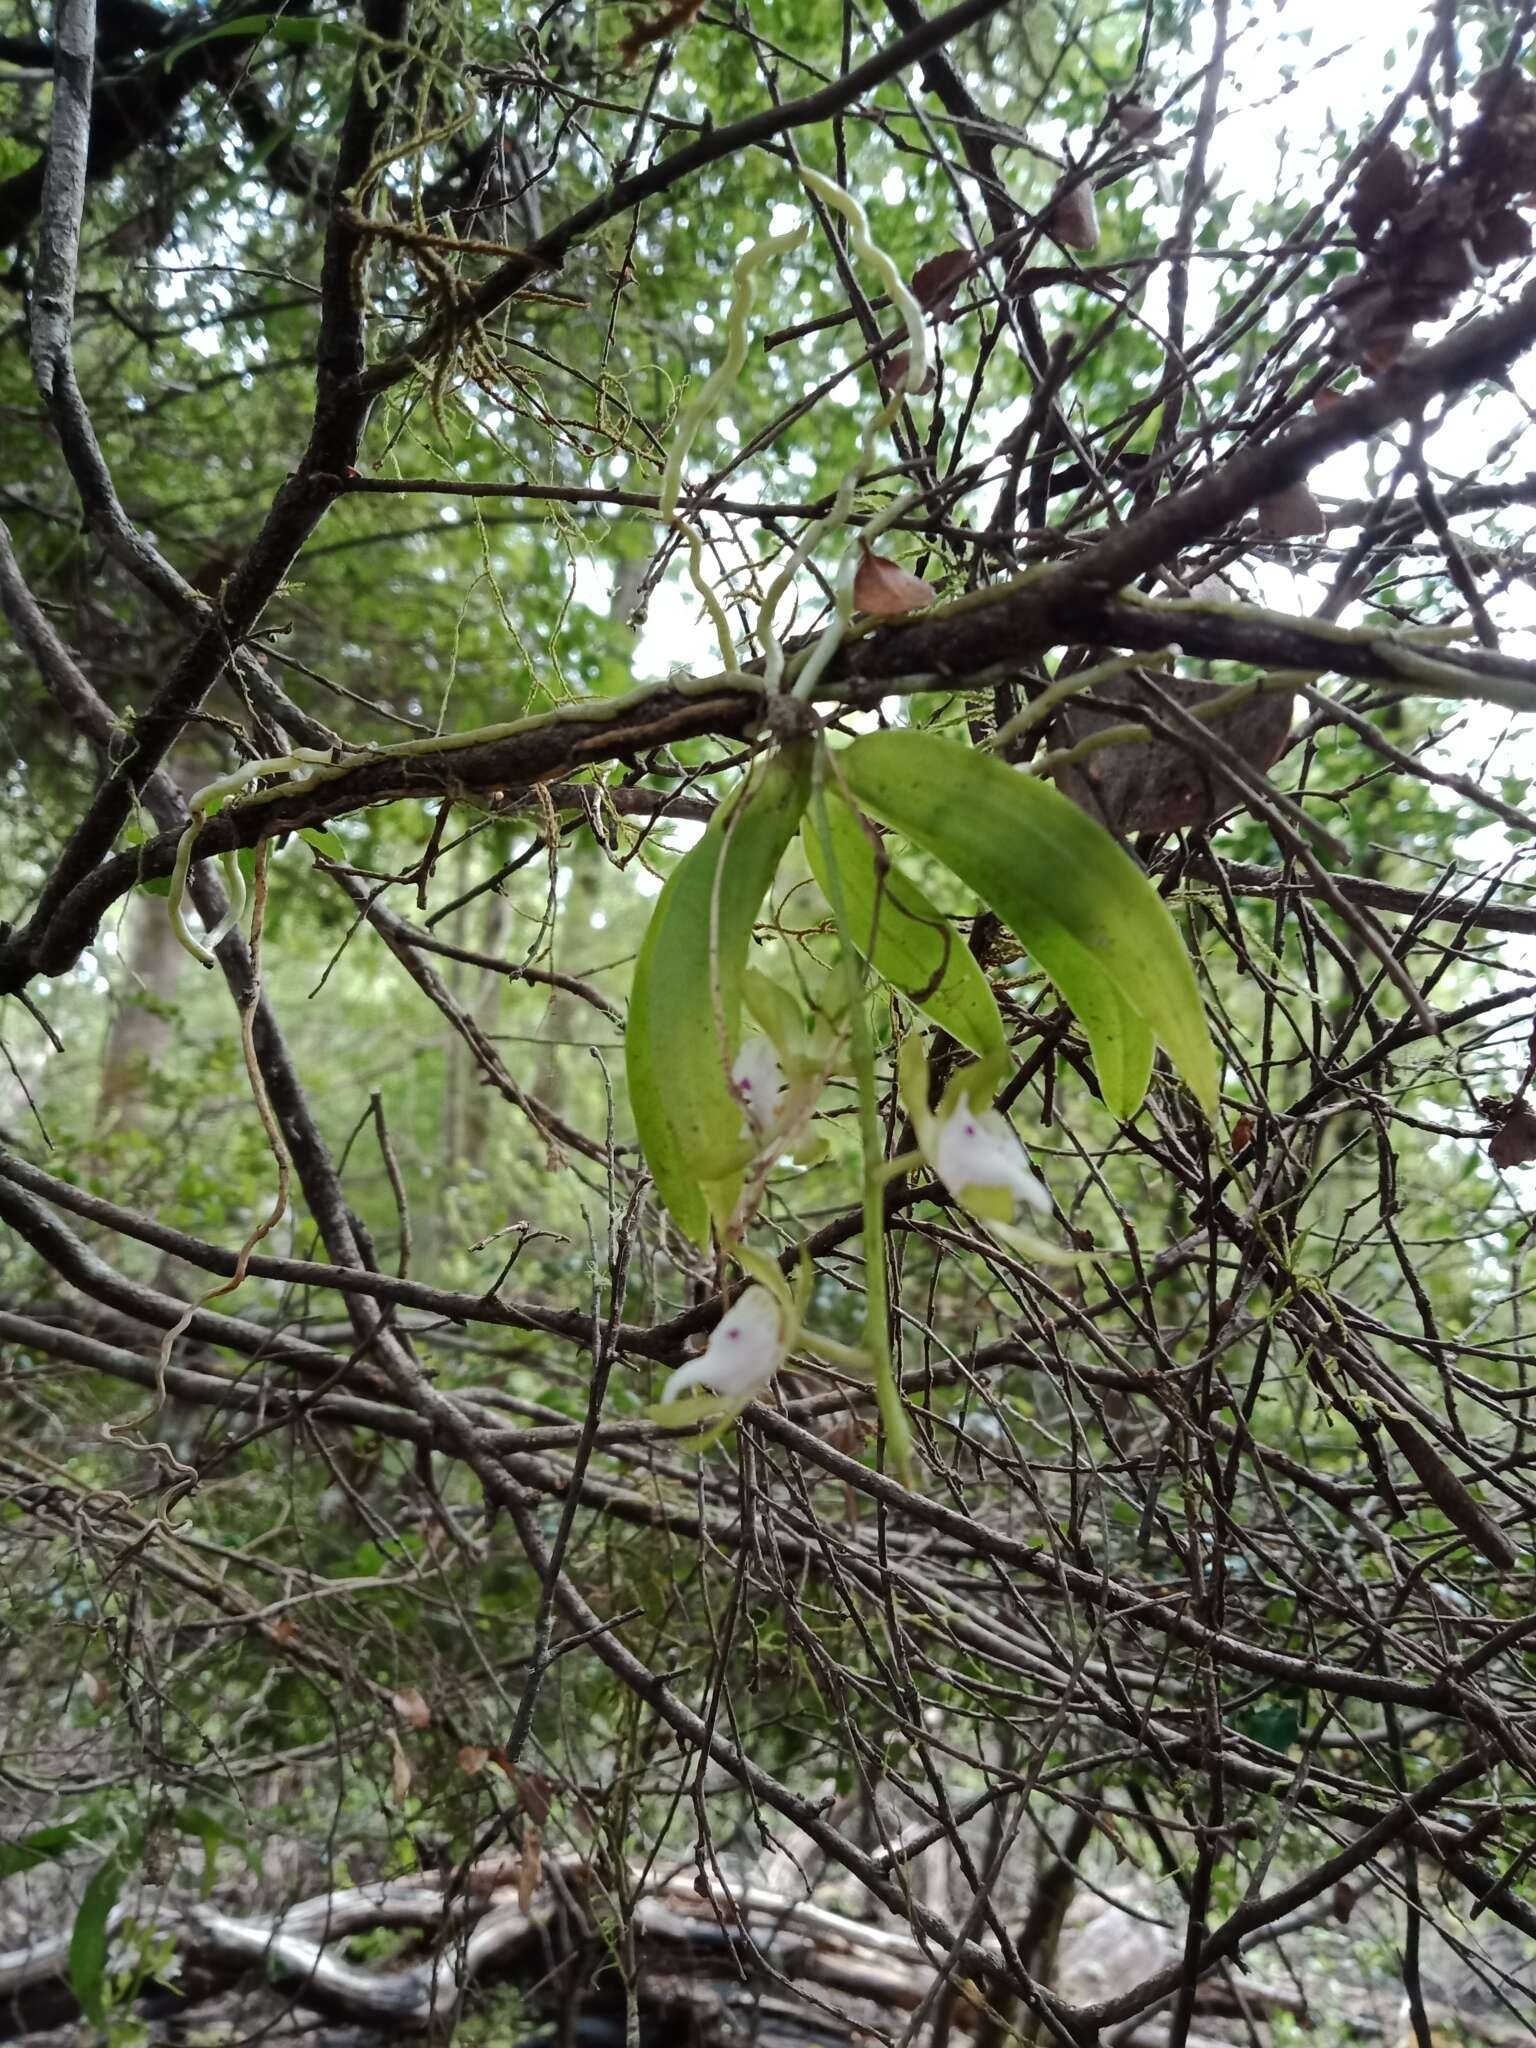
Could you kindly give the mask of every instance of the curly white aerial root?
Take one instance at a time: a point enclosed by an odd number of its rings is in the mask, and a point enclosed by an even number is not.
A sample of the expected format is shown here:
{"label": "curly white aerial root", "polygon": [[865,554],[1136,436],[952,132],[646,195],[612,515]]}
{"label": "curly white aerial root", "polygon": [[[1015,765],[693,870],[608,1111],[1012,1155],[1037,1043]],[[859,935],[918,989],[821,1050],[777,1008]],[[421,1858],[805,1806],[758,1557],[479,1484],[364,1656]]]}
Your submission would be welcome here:
{"label": "curly white aerial root", "polygon": [[177,941],[206,968],[215,966],[214,950],[238,924],[246,904],[245,884],[234,849],[219,856],[229,900],[225,913],[203,942],[197,939],[186,924],[184,912],[185,891],[196,840],[209,815],[229,796],[240,792],[257,779],[277,775],[290,776],[290,786],[303,780],[314,765],[332,766],[332,756],[324,750],[299,748],[288,754],[249,762],[196,792],[189,801],[190,817],[179,841],[169,885],[168,916]]}
{"label": "curly white aerial root", "polygon": [[[764,652],[764,686],[770,695],[782,688],[786,656],[773,624],[777,611],[796,574],[822,539],[846,525],[856,492],[872,464],[877,440],[896,418],[907,396],[925,382],[928,368],[927,336],[922,310],[892,258],[874,242],[863,206],[852,194],[822,174],[802,166],[800,176],[811,191],[849,223],[854,254],[874,271],[907,329],[906,363],[892,384],[888,398],[863,428],[855,460],[840,482],[830,510],[807,529],[770,584],[758,614],[758,638]],[[810,695],[852,623],[856,549],[844,564],[836,582],[834,615],[798,674],[793,694],[803,702]],[[903,512],[911,501],[904,498],[886,510],[865,534],[866,541]]]}
{"label": "curly white aerial root", "polygon": [[726,613],[702,571],[702,537],[697,527],[676,513],[684,465],[701,424],[735,386],[745,363],[749,345],[748,325],[755,295],[755,275],[766,264],[789,253],[802,242],[807,231],[804,224],[790,232],[754,243],[743,252],[733,269],[733,292],[726,324],[726,350],[719,365],[680,412],[661,483],[659,509],[687,542],[689,578],[711,618],[724,668],[735,671],[739,665]]}

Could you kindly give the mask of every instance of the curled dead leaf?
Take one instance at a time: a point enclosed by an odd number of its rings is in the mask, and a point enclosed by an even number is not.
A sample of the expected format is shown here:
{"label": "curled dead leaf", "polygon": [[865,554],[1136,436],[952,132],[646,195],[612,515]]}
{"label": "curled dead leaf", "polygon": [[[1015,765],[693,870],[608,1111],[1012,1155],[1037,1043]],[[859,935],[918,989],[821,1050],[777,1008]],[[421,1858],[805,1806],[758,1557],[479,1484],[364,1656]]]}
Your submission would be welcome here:
{"label": "curled dead leaf", "polygon": [[410,1765],[397,1734],[391,1729],[390,1738],[393,1755],[391,1778],[391,1800],[396,1807],[403,1806],[409,1794],[412,1781],[412,1774]]}
{"label": "curled dead leaf", "polygon": [[1134,96],[1121,102],[1116,111],[1116,121],[1123,134],[1134,141],[1155,136],[1161,127],[1162,115],[1157,109],[1149,106]]}
{"label": "curled dead leaf", "polygon": [[[1098,746],[1081,761],[1058,770],[1054,779],[1060,791],[1111,831],[1123,836],[1205,825],[1244,799],[1243,787],[1195,743],[1157,733],[1150,740]],[[1198,678],[1159,673],[1155,689],[1134,672],[1103,684],[1064,705],[1049,727],[1047,745],[1062,750],[1126,722],[1144,703],[1149,714],[1166,723],[1158,695],[1170,698],[1189,711],[1220,694],[1223,686]],[[1279,688],[1258,692],[1211,722],[1210,728],[1254,770],[1267,771],[1284,751],[1293,715],[1294,691]]]}
{"label": "curled dead leaf", "polygon": [[529,1911],[542,1874],[542,1848],[540,1835],[534,1827],[530,1826],[525,1829],[522,1855],[520,1860],[516,1886],[519,1906],[525,1914]]}
{"label": "curled dead leaf", "polygon": [[911,277],[911,289],[921,309],[939,319],[953,317],[956,292],[973,270],[973,257],[965,250],[957,248],[942,252],[918,266]]}
{"label": "curled dead leaf", "polygon": [[1099,240],[1099,224],[1091,185],[1084,181],[1059,186],[1046,218],[1046,229],[1062,246],[1088,252],[1096,247]]}
{"label": "curled dead leaf", "polygon": [[891,561],[863,547],[853,587],[853,602],[857,611],[874,616],[898,616],[933,604],[937,594],[931,586]]}
{"label": "curled dead leaf", "polygon": [[489,1761],[490,1753],[488,1748],[478,1745],[463,1745],[458,1752],[457,1759],[460,1769],[467,1775],[473,1775],[480,1771]]}
{"label": "curled dead leaf", "polygon": [[82,1688],[91,1707],[100,1710],[111,1696],[111,1688],[105,1679],[95,1673],[88,1672],[82,1675]]}
{"label": "curled dead leaf", "polygon": [[[881,389],[888,394],[903,384],[909,371],[911,359],[910,350],[904,350],[881,358],[877,364],[877,376]],[[934,368],[930,362],[926,367],[924,376],[908,395],[914,396],[925,395],[933,390],[936,380]]]}
{"label": "curled dead leaf", "polygon": [[634,64],[645,48],[689,27],[702,10],[703,0],[670,0],[655,14],[648,17],[636,12],[631,13],[629,30],[619,45],[619,57],[625,65]]}
{"label": "curled dead leaf", "polygon": [[523,1811],[535,1826],[541,1827],[547,1819],[552,1806],[555,1787],[553,1781],[542,1773],[524,1771],[509,1764],[503,1752],[492,1751],[493,1758],[509,1776],[516,1788]]}
{"label": "curled dead leaf", "polygon": [[1536,1112],[1521,1096],[1507,1103],[1496,1097],[1485,1097],[1478,1105],[1483,1114],[1496,1124],[1488,1145],[1490,1159],[1500,1170],[1536,1162]]}
{"label": "curled dead leaf", "polygon": [[1320,506],[1304,482],[1296,482],[1260,502],[1257,509],[1256,534],[1268,538],[1284,539],[1327,532],[1327,522]]}
{"label": "curled dead leaf", "polygon": [[1532,232],[1529,224],[1514,210],[1507,208],[1494,212],[1476,226],[1473,237],[1473,250],[1479,262],[1488,270],[1529,254],[1532,246]]}
{"label": "curled dead leaf", "polygon": [[403,1723],[414,1729],[425,1729],[430,1725],[432,1716],[430,1707],[419,1690],[414,1687],[405,1687],[391,1694],[391,1703],[394,1710]]}
{"label": "curled dead leaf", "polygon": [[1361,241],[1371,241],[1385,221],[1406,211],[1413,199],[1416,183],[1416,166],[1413,158],[1397,144],[1388,143],[1374,153],[1361,169],[1346,210],[1350,227]]}

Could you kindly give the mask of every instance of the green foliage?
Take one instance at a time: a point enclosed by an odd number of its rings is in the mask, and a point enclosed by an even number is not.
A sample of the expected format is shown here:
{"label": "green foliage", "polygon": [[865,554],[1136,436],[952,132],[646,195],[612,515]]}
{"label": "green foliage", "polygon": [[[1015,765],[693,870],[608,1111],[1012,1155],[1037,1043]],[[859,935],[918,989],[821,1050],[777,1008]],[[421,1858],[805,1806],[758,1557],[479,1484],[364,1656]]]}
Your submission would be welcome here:
{"label": "green foliage", "polygon": [[855,942],[876,972],[935,1023],[980,1057],[1005,1042],[1002,1023],[989,982],[967,949],[960,933],[883,850],[878,857],[865,828],[845,803],[830,797],[826,806],[832,845],[825,847],[811,817],[802,828],[806,855],[824,895],[830,891],[829,865],[835,862]]}
{"label": "green foliage", "polygon": [[723,805],[698,845],[679,863],[656,905],[636,967],[625,1044],[631,1106],[657,1189],[682,1229],[698,1243],[707,1241],[711,1210],[728,1209],[734,1197],[728,1186],[746,1163],[741,1103],[731,1087],[730,1068],[739,1044],[742,979],[757,914],[800,819],[809,789],[810,750],[794,745],[774,754],[731,804]]}
{"label": "green foliage", "polygon": [[999,761],[917,732],[887,732],[858,740],[839,759],[840,773],[857,801],[945,863],[1004,920],[1065,996],[1087,1031],[1106,1104],[1122,1119],[1134,1115],[1146,1090],[1152,1039],[1162,1044],[1208,1116],[1215,1117],[1218,1086],[1215,1059],[1188,956],[1165,906],[1144,875],[1103,829],[1047,784],[1021,777]]}
{"label": "green foliage", "polygon": [[73,1924],[68,1953],[69,1984],[87,2017],[99,2028],[106,2023],[106,2010],[109,1919],[123,1885],[126,1870],[118,1857],[114,1854],[99,1865],[87,1883]]}

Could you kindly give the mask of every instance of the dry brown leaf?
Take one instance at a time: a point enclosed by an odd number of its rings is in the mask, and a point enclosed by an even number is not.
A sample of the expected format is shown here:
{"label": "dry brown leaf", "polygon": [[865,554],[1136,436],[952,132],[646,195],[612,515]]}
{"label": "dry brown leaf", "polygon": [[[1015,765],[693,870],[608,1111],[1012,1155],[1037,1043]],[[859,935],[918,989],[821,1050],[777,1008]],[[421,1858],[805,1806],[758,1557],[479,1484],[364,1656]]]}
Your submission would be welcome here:
{"label": "dry brown leaf", "polygon": [[894,563],[863,548],[853,587],[853,600],[856,611],[875,616],[899,616],[932,604],[937,594],[932,587]]}
{"label": "dry brown leaf", "polygon": [[111,1696],[111,1686],[99,1674],[87,1672],[82,1676],[82,1687],[90,1706],[99,1710]]}
{"label": "dry brown leaf", "polygon": [[1529,254],[1532,244],[1531,226],[1512,210],[1507,208],[1495,212],[1478,224],[1474,231],[1473,246],[1479,261],[1487,268],[1493,268]]}
{"label": "dry brown leaf", "polygon": [[409,1794],[412,1781],[412,1774],[410,1765],[397,1734],[391,1729],[390,1734],[393,1756],[391,1779],[391,1798],[395,1807],[403,1806]]}
{"label": "dry brown leaf", "polygon": [[[1156,735],[1149,741],[1104,746],[1056,774],[1056,787],[1095,819],[1120,836],[1205,825],[1244,800],[1242,787],[1193,743]],[[1277,760],[1287,741],[1293,713],[1294,693],[1279,689],[1257,693],[1208,725],[1250,767],[1263,773]],[[1132,719],[1143,704],[1154,716],[1165,718],[1151,689],[1133,673],[1107,682],[1063,707],[1049,728],[1048,744],[1054,751]],[[1159,672],[1156,689],[1191,711],[1221,692],[1223,685]]]}
{"label": "dry brown leaf", "polygon": [[1536,1161],[1536,1113],[1522,1097],[1505,1104],[1497,1098],[1483,1098],[1478,1107],[1499,1125],[1491,1137],[1488,1148],[1491,1161],[1502,1170]]}
{"label": "dry brown leaf", "polygon": [[271,1623],[268,1632],[278,1644],[285,1646],[297,1640],[299,1632],[296,1624],[286,1617],[280,1617]]}
{"label": "dry brown leaf", "polygon": [[967,252],[959,248],[943,252],[925,261],[914,271],[911,281],[912,292],[922,310],[941,320],[953,316],[955,297],[960,285],[973,270],[973,257]]}
{"label": "dry brown leaf", "polygon": [[467,1775],[473,1775],[485,1767],[490,1757],[490,1749],[479,1745],[464,1745],[459,1749],[457,1759],[460,1769]]}
{"label": "dry brown leaf", "polygon": [[1148,138],[1155,135],[1161,127],[1162,117],[1159,111],[1133,97],[1122,102],[1116,110],[1116,120],[1123,134],[1134,140]]}
{"label": "dry brown leaf", "polygon": [[1416,167],[1414,159],[1398,145],[1389,143],[1374,153],[1362,168],[1347,206],[1347,218],[1352,229],[1361,241],[1370,241],[1385,221],[1404,212],[1413,200],[1416,184]]}
{"label": "dry brown leaf", "polygon": [[425,1729],[430,1725],[432,1716],[430,1707],[419,1690],[414,1687],[405,1687],[391,1694],[391,1703],[395,1712],[406,1725],[414,1729]]}
{"label": "dry brown leaf", "polygon": [[508,1776],[516,1789],[521,1806],[534,1825],[541,1827],[547,1819],[552,1806],[555,1787],[553,1781],[541,1773],[524,1771],[510,1764],[503,1751],[493,1749],[490,1753],[492,1758]]}
{"label": "dry brown leaf", "polygon": [[517,1877],[517,1895],[520,1908],[526,1914],[529,1910],[542,1875],[542,1856],[541,1837],[533,1826],[525,1828],[523,1850]]}
{"label": "dry brown leaf", "polygon": [[1327,532],[1327,521],[1317,501],[1304,482],[1295,482],[1259,503],[1255,531],[1258,535],[1269,538],[1283,539]]}
{"label": "dry brown leaf", "polygon": [[[908,373],[911,359],[910,350],[903,350],[895,354],[881,358],[877,364],[877,376],[881,389],[888,394],[896,389]],[[925,395],[933,390],[936,380],[933,364],[929,363],[921,380],[909,396]]]}
{"label": "dry brown leaf", "polygon": [[1047,231],[1060,243],[1071,249],[1086,251],[1094,249],[1099,242],[1099,224],[1091,185],[1084,181],[1059,187],[1046,218]]}
{"label": "dry brown leaf", "polygon": [[670,0],[656,14],[648,17],[632,13],[630,30],[619,44],[619,57],[626,65],[634,63],[646,47],[689,27],[702,10],[703,0]]}

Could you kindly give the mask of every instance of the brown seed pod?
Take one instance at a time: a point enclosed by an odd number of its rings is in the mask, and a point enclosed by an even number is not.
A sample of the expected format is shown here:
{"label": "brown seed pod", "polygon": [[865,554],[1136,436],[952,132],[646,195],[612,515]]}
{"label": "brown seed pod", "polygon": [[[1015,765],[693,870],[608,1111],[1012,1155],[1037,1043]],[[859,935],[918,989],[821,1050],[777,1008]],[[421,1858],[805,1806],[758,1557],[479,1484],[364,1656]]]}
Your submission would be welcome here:
{"label": "brown seed pod", "polygon": [[1084,181],[1059,187],[1046,218],[1047,231],[1066,248],[1084,251],[1095,249],[1099,239],[1099,225],[1091,186]]}

